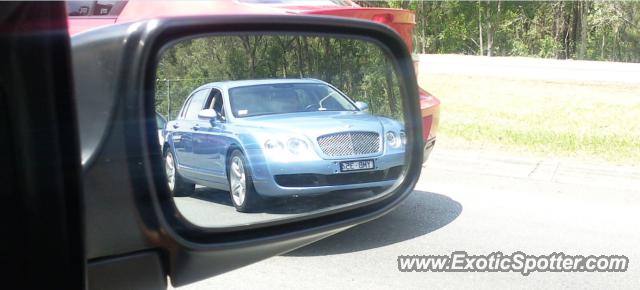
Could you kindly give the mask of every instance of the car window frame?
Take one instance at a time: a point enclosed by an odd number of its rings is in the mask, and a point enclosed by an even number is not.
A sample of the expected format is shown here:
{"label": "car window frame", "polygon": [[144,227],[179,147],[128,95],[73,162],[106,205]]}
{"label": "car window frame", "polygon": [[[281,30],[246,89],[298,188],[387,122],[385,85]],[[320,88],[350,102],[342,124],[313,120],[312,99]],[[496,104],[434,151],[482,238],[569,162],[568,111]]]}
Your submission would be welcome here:
{"label": "car window frame", "polygon": [[185,112],[185,108],[188,107],[189,104],[193,95],[192,93],[190,96],[186,98],[182,105],[179,113],[177,118],[175,119],[182,120],[184,119]]}
{"label": "car window frame", "polygon": [[193,100],[196,96],[198,94],[204,91],[209,91],[209,92],[205,94],[205,98],[204,101],[200,107],[199,111],[204,109],[208,101],[211,97],[210,92],[211,94],[211,88],[204,88],[197,90],[191,94],[190,98],[189,103],[188,105],[183,107],[184,111],[184,120],[193,121],[194,121],[198,120],[197,113],[195,118],[191,119],[187,117],[189,110],[192,104]]}
{"label": "car window frame", "polygon": [[194,95],[198,92],[202,90],[203,89],[197,89],[193,91],[189,94],[189,95],[185,100],[182,105],[179,113],[177,118],[175,119],[181,120],[185,120],[185,117],[187,109],[190,105],[192,99]]}
{"label": "car window frame", "polygon": [[216,101],[214,98],[215,94],[214,95],[214,90],[218,92],[219,92],[219,99],[222,101],[221,112],[217,112],[224,118],[222,119],[217,120],[221,122],[226,122],[226,117],[227,115],[225,111],[226,111],[224,98],[222,89],[218,87],[210,87],[211,92],[210,90],[209,96],[210,100],[210,104],[209,108],[215,110],[214,106]]}

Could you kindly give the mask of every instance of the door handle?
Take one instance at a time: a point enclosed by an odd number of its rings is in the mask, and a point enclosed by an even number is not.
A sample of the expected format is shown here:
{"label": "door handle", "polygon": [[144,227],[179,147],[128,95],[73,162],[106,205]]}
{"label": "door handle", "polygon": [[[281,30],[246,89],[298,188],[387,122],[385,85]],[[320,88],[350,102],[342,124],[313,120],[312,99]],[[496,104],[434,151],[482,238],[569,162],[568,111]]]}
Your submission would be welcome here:
{"label": "door handle", "polygon": [[172,125],[174,129],[180,128],[179,127],[179,125],[178,124],[174,124]]}
{"label": "door handle", "polygon": [[198,129],[199,131],[199,127],[200,128],[198,124],[197,124],[193,126],[192,129],[197,131]]}

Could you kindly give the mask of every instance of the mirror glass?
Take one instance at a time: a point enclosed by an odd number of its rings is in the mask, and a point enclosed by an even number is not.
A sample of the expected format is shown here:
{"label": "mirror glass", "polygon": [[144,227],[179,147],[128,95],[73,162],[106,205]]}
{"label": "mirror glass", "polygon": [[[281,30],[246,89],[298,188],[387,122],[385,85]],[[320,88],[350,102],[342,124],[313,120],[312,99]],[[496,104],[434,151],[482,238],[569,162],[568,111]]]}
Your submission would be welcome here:
{"label": "mirror glass", "polygon": [[155,92],[158,138],[162,148],[167,185],[181,214],[192,223],[202,227],[221,228],[252,225],[332,211],[387,195],[402,180],[407,156],[402,92],[393,61],[380,46],[368,40],[307,35],[246,35],[213,35],[179,41],[162,50],[157,66]]}

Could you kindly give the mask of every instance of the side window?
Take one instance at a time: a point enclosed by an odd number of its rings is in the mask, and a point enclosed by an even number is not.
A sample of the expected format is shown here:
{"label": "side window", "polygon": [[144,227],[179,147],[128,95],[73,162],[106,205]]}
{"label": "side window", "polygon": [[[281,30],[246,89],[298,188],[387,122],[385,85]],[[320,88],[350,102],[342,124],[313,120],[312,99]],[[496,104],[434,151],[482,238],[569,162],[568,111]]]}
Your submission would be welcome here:
{"label": "side window", "polygon": [[222,95],[220,91],[216,89],[214,89],[211,94],[212,95],[213,103],[211,108],[215,110],[218,114],[224,117],[225,116],[223,106],[223,100]]}
{"label": "side window", "polygon": [[197,92],[193,95],[190,101],[184,118],[188,120],[195,120],[198,118],[198,114],[204,107],[206,101],[209,94],[209,90],[205,89]]}
{"label": "side window", "polygon": [[67,12],[68,16],[108,16],[115,17],[119,15],[124,7],[128,1],[68,1],[66,5],[67,5]]}
{"label": "side window", "polygon": [[188,107],[190,102],[191,102],[191,96],[188,96],[186,100],[184,102],[182,106],[178,115],[177,119],[184,119],[186,114],[187,108]]}

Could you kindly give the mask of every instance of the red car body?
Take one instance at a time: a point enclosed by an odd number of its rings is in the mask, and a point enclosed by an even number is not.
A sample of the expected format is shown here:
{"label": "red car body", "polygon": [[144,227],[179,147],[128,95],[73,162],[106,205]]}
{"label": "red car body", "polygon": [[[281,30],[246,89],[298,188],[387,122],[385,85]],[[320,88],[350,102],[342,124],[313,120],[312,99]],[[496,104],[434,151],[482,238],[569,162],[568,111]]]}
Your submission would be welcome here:
{"label": "red car body", "polygon": [[[396,31],[412,51],[412,31],[415,25],[415,14],[408,10],[398,9],[361,7],[349,0],[321,0],[311,1],[289,0],[238,0],[216,1],[81,1],[67,2],[68,12],[69,31],[71,35],[102,26],[153,18],[204,15],[255,14],[315,15],[323,15],[364,19],[386,24]],[[440,101],[425,90],[420,89],[420,103],[423,121],[423,138],[425,142],[425,162],[434,144],[439,121]],[[418,60],[414,59],[416,74],[419,65]]]}

